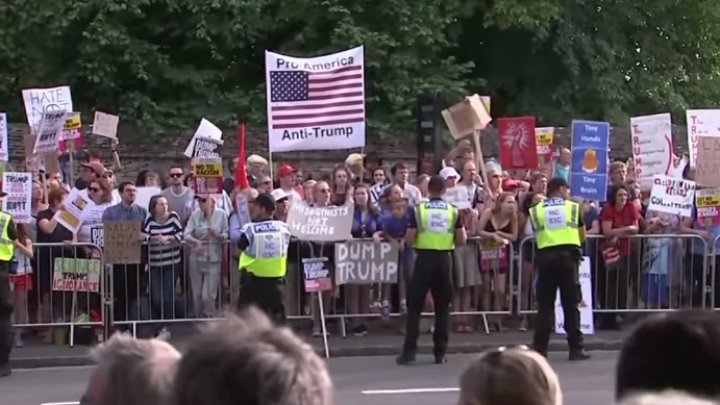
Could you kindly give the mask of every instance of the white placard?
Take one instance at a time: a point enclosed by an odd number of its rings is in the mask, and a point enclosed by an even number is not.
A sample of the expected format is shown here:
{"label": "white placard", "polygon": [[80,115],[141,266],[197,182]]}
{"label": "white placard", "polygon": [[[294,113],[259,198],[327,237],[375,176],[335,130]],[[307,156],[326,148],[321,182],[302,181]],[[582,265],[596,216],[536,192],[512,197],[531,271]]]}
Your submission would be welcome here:
{"label": "white placard", "polygon": [[6,113],[0,113],[0,161],[6,162],[9,160],[8,137],[8,132],[7,117]]}
{"label": "white placard", "polygon": [[31,127],[38,127],[43,113],[47,111],[64,111],[69,112],[73,111],[73,104],[71,94],[70,86],[60,86],[52,88],[44,88],[28,89],[22,90],[23,99],[28,123]]}
{"label": "white placard", "polygon": [[3,191],[8,195],[2,199],[2,210],[7,213],[13,216],[13,220],[17,223],[31,223],[31,216],[32,212],[31,208],[32,188],[32,174],[23,172],[5,172],[3,175]]}
{"label": "white placard", "polygon": [[286,152],[312,150],[332,150],[365,147],[364,47],[360,46],[343,52],[311,58],[297,58],[266,51],[266,79],[269,152]]}
{"label": "white placard", "polygon": [[136,197],[135,204],[147,210],[149,209],[149,202],[152,196],[161,194],[162,190],[158,187],[137,187]]}
{"label": "white placard", "polygon": [[467,187],[461,185],[446,189],[444,199],[449,203],[455,206],[459,209],[471,209],[471,198],[469,195]]}
{"label": "white placard", "polygon": [[92,133],[96,135],[105,137],[113,139],[117,139],[117,133],[119,121],[119,117],[115,115],[104,113],[96,110],[94,117],[92,129]]}
{"label": "white placard", "polygon": [[689,160],[691,167],[695,168],[697,161],[698,141],[698,137],[702,136],[715,137],[720,137],[720,109],[705,109],[701,110],[686,110],[687,129],[689,156]]}
{"label": "white placard", "polygon": [[669,175],[672,166],[673,160],[672,126],[671,117],[669,113],[655,115],[634,117],[630,121],[634,164],[636,173],[636,177],[640,180],[649,180],[656,175]]}
{"label": "white placard", "polygon": [[56,152],[58,149],[58,144],[60,140],[66,119],[66,111],[48,111],[43,114],[38,128],[36,140],[34,145],[33,154],[41,153]]}
{"label": "white placard", "polygon": [[64,208],[57,211],[53,218],[61,225],[68,229],[74,234],[76,234],[85,218],[91,203],[87,197],[82,195],[76,188],[72,190],[65,200]]}
{"label": "white placard", "polygon": [[649,201],[648,210],[683,216],[684,217],[691,217],[695,198],[696,183],[693,181],[678,179],[674,179],[668,176],[654,176],[652,183],[651,196]]}
{"label": "white placard", "polygon": [[[590,257],[583,257],[582,261],[579,267],[579,277],[582,299],[578,306],[580,313],[580,330],[585,335],[590,335],[594,334],[594,324],[592,302],[593,304],[593,298],[592,279]],[[556,333],[561,334],[565,334],[564,327],[564,314],[561,303],[559,290],[556,294],[555,307],[555,311]]]}
{"label": "white placard", "polygon": [[222,144],[222,131],[210,121],[204,118],[203,117],[193,137],[187,147],[184,153],[186,157],[190,158],[194,157],[193,154],[195,147],[197,138],[205,138],[212,139],[218,141],[221,146]]}

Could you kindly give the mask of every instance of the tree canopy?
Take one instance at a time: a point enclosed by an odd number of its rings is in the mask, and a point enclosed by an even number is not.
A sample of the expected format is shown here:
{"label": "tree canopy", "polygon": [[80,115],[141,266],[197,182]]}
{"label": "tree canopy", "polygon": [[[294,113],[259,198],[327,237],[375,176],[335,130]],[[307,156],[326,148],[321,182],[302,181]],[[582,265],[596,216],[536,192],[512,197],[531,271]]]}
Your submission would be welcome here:
{"label": "tree canopy", "polygon": [[362,44],[365,48],[367,109],[371,134],[387,135],[412,130],[415,97],[423,91],[441,91],[449,102],[458,100],[466,91],[493,95],[493,116],[536,114],[543,124],[564,125],[573,118],[602,119],[624,124],[629,116],[668,111],[680,122],[685,108],[713,107],[720,98],[720,27],[716,23],[720,10],[711,0],[473,0],[207,0],[5,0],[0,3],[0,22],[4,28],[0,43],[4,63],[0,64],[0,99],[12,122],[24,122],[21,89],[71,84],[75,108],[87,113],[95,109],[117,113],[149,133],[168,128],[193,127],[203,115],[220,125],[230,125],[241,117],[259,125],[265,121],[264,50],[296,56],[314,56],[338,51]]}

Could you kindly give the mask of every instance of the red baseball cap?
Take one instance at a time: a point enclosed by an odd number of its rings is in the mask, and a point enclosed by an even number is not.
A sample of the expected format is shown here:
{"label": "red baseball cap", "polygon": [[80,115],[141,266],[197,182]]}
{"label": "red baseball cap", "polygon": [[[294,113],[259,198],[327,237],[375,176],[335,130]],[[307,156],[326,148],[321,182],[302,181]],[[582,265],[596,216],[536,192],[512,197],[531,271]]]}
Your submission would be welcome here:
{"label": "red baseball cap", "polygon": [[293,173],[297,172],[297,169],[293,166],[289,164],[284,164],[279,167],[278,171],[278,175],[282,177]]}
{"label": "red baseball cap", "polygon": [[519,185],[518,181],[512,178],[507,178],[502,181],[502,189],[504,190],[508,190],[513,188],[517,188],[520,186]]}

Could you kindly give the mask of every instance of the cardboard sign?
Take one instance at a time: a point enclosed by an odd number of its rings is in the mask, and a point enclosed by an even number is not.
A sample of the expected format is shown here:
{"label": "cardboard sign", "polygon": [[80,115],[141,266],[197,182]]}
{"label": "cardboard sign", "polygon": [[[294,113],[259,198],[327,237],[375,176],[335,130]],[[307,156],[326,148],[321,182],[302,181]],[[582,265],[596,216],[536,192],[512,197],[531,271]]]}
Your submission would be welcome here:
{"label": "cardboard sign", "polygon": [[712,136],[699,136],[697,139],[697,150],[695,179],[698,185],[708,187],[716,187],[720,186],[720,138]]}
{"label": "cardboard sign", "polygon": [[113,139],[117,139],[117,134],[119,122],[119,117],[115,115],[109,114],[104,113],[96,110],[94,117],[92,129],[92,132],[97,135]]}
{"label": "cardboard sign", "polygon": [[222,193],[223,187],[223,167],[221,158],[202,157],[195,159],[193,167],[193,188],[196,194],[218,194]]}
{"label": "cardboard sign", "polygon": [[195,157],[194,152],[196,145],[196,141],[198,138],[211,139],[215,141],[218,141],[221,146],[222,144],[222,131],[216,126],[211,122],[204,118],[203,118],[191,140],[184,153],[186,157],[190,158]]}
{"label": "cardboard sign", "polygon": [[333,289],[333,285],[329,267],[329,262],[327,257],[321,257],[317,258],[302,258],[305,291],[309,293],[315,293],[327,291],[331,291]]}
{"label": "cardboard sign", "polygon": [[376,243],[372,241],[352,241],[335,244],[336,281],[338,285],[351,284],[397,283],[398,273],[399,248],[397,244],[389,242]]}
{"label": "cardboard sign", "polygon": [[140,223],[136,221],[103,221],[103,243],[106,238],[108,243],[104,245],[103,251],[105,263],[110,264],[141,264],[141,248],[142,244],[140,239],[141,229]]}
{"label": "cardboard sign", "polygon": [[686,117],[689,154],[689,162],[692,167],[696,167],[699,153],[698,144],[700,137],[720,137],[720,109],[705,109],[701,110],[686,110]]}
{"label": "cardboard sign", "polygon": [[4,172],[2,178],[2,190],[7,193],[6,197],[2,199],[2,210],[13,216],[14,223],[30,223],[32,219],[31,198],[32,200],[32,174],[23,172]]}
{"label": "cardboard sign", "polygon": [[674,179],[667,176],[654,176],[648,210],[686,217],[691,217],[695,196],[696,183],[688,180]]}
{"label": "cardboard sign", "polygon": [[100,293],[100,273],[102,266],[102,261],[95,259],[63,258],[58,257],[54,259],[53,279],[52,289],[55,291],[71,291]]}
{"label": "cardboard sign", "polygon": [[352,206],[328,207],[311,207],[302,202],[294,202],[291,206],[288,214],[287,223],[293,236],[301,240],[323,242],[347,240],[351,238],[351,232],[354,210]]}
{"label": "cardboard sign", "polygon": [[461,138],[472,133],[477,129],[483,129],[493,120],[486,109],[482,99],[476,93],[472,96],[468,97],[463,101],[447,109],[442,111],[442,115],[454,139]]}
{"label": "cardboard sign", "polygon": [[57,151],[61,133],[63,129],[66,119],[66,112],[62,111],[49,111],[43,114],[38,128],[37,137],[34,145],[33,154],[39,153],[54,152]]}
{"label": "cardboard sign", "polygon": [[[582,299],[578,306],[580,313],[580,328],[582,333],[586,335],[590,335],[594,334],[594,323],[592,303],[593,303],[593,294],[591,268],[590,257],[583,257],[582,261],[579,268],[579,277]],[[556,333],[561,334],[565,334],[564,327],[564,312],[561,304],[559,289],[556,294],[555,305],[555,311]]]}

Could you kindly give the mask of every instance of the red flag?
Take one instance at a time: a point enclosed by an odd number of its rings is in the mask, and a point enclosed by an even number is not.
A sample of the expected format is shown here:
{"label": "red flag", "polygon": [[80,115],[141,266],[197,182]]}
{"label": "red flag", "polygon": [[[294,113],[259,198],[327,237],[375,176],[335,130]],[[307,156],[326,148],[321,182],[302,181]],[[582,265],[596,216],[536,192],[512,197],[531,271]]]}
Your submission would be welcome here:
{"label": "red flag", "polygon": [[246,161],[246,123],[242,122],[238,128],[238,155],[237,164],[235,170],[235,188],[239,186],[241,190],[250,188],[250,186],[247,174]]}

